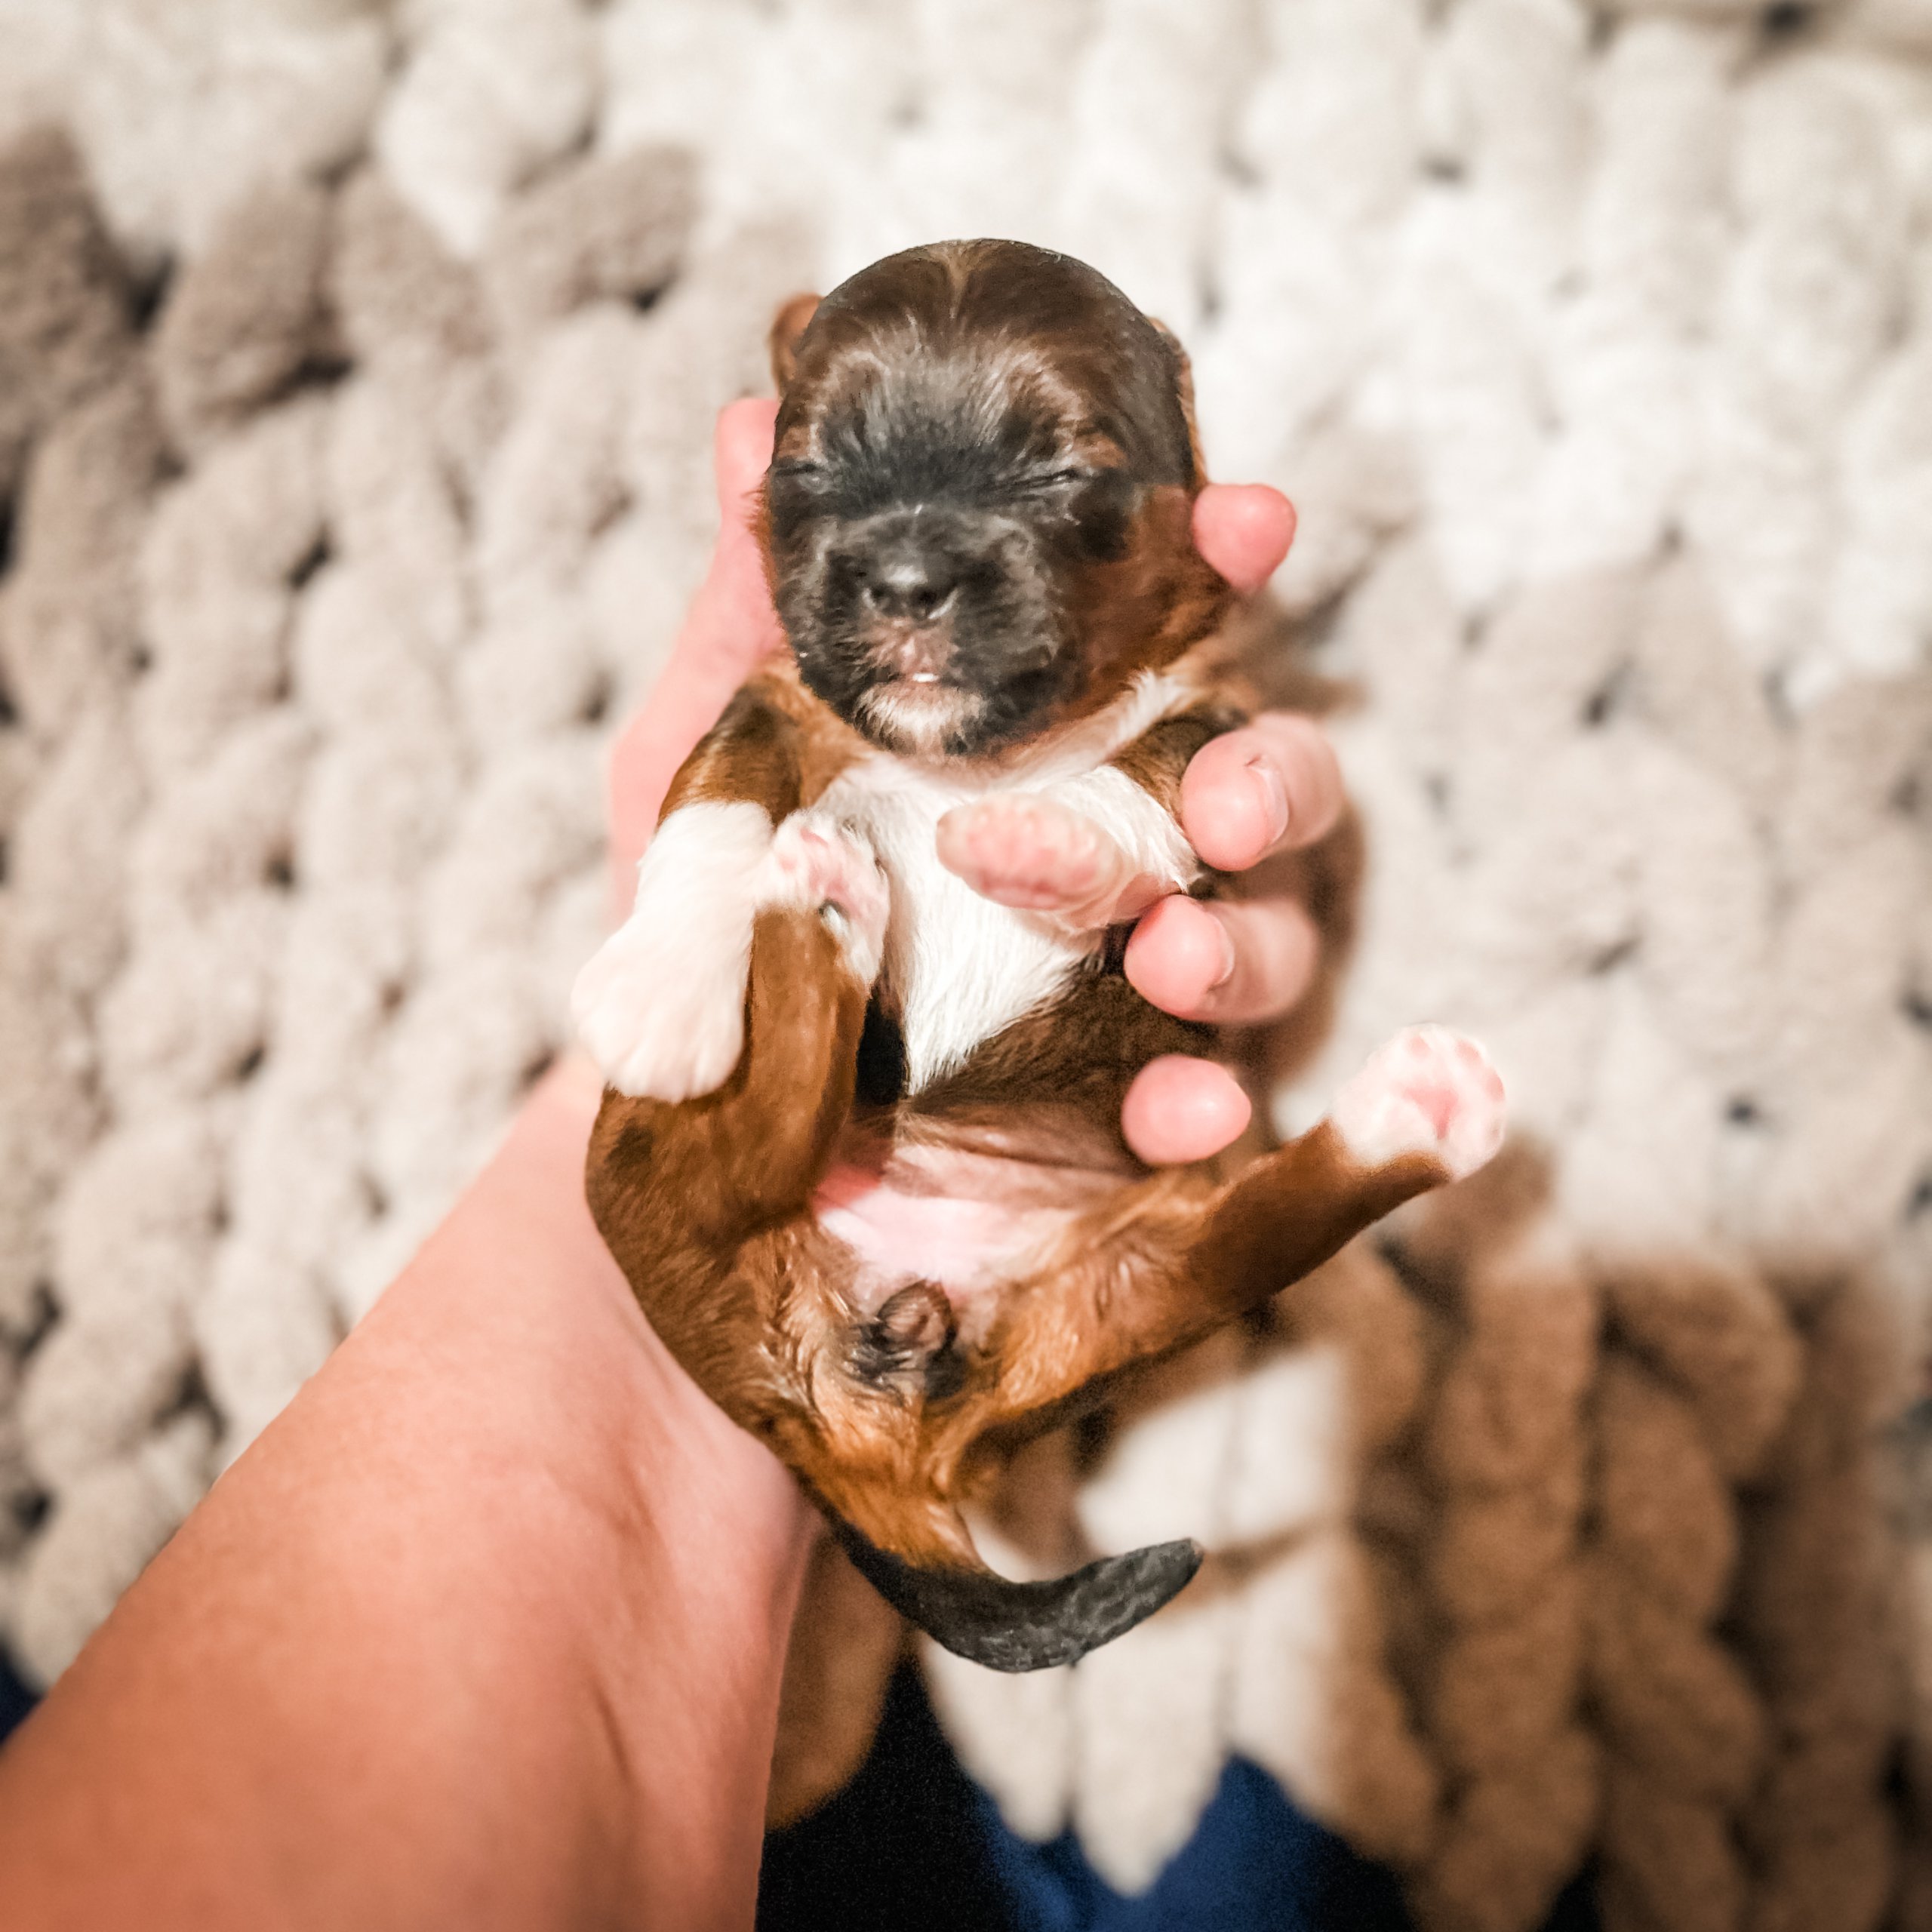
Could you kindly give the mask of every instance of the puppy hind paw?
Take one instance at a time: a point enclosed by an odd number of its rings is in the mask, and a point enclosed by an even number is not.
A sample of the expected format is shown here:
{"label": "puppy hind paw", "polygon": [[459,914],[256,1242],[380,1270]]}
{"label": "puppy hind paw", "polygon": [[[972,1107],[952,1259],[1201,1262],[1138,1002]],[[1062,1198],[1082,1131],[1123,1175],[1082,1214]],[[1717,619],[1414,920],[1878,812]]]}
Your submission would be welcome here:
{"label": "puppy hind paw", "polygon": [[1426,1153],[1439,1161],[1453,1179],[1460,1179],[1483,1167],[1500,1149],[1506,1128],[1506,1098],[1503,1081],[1477,1043],[1443,1026],[1426,1026],[1406,1030],[1384,1044],[1341,1089],[1330,1117],[1354,1158],[1365,1168],[1379,1166],[1408,1154]]}
{"label": "puppy hind paw", "polygon": [[798,907],[817,912],[838,938],[849,970],[868,989],[875,983],[881,963],[890,906],[887,880],[869,843],[860,835],[822,814],[806,811],[792,814],[780,824],[766,860],[768,879],[760,903]]}

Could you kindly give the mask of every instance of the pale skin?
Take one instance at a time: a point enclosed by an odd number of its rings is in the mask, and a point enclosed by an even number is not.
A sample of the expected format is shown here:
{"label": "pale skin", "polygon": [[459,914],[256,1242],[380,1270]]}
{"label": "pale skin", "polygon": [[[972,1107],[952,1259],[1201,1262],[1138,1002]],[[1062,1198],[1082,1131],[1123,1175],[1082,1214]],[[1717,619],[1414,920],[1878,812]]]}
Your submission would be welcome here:
{"label": "pale skin", "polygon": [[[0,1922],[14,1928],[358,1927],[359,1932],[741,1927],[750,1923],[780,1673],[814,1520],[780,1465],[710,1405],[659,1344],[588,1218],[580,1174],[598,1082],[574,1059],[539,1084],[496,1156],[435,1235],[275,1423],[224,1475],[0,1757]],[[620,877],[629,878],[674,769],[751,667],[781,642],[743,514],[769,454],[772,405],[746,401],[721,417],[717,448],[724,533],[667,671],[614,761],[613,838]],[[1294,1003],[1313,970],[1314,934],[1299,907],[1267,900],[1210,908],[1171,899],[1142,920],[1128,955],[1136,986],[1170,1009],[1230,1023],[1263,1020]],[[1340,778],[1320,734],[1299,720],[1266,718],[1202,751],[1183,789],[1184,829],[1211,863],[1235,870],[1325,832],[1340,808]],[[1201,1158],[1240,1132],[1248,1102],[1220,1069],[1177,1058],[1150,1066],[1129,1094],[1123,1126],[1151,1161]],[[1202,494],[1195,528],[1202,553],[1238,586],[1263,582],[1288,547],[1293,512],[1272,490],[1215,487]]]}

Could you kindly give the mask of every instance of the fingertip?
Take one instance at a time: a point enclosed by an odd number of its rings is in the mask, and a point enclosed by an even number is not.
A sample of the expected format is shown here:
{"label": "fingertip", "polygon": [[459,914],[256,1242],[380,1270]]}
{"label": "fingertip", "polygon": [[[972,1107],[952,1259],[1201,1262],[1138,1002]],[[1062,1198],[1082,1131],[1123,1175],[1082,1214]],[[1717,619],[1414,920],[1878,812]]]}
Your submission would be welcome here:
{"label": "fingertip", "polygon": [[1214,990],[1229,977],[1235,964],[1231,938],[1225,925],[1199,902],[1180,894],[1161,899],[1141,918],[1130,936],[1122,969],[1131,986],[1151,1004],[1171,1013],[1187,1017],[1197,1012]]}
{"label": "fingertip", "polygon": [[1152,1166],[1175,1165],[1208,1158],[1232,1144],[1245,1131],[1252,1116],[1252,1105],[1246,1093],[1226,1069],[1214,1063],[1183,1056],[1167,1054],[1148,1063],[1131,1084],[1122,1107],[1122,1131],[1130,1149],[1142,1161]]}
{"label": "fingertip", "polygon": [[1246,592],[1260,590],[1285,558],[1294,537],[1297,516],[1292,503],[1280,491],[1266,485],[1210,485],[1204,487],[1195,501],[1192,523],[1196,546],[1203,557],[1235,588]]}
{"label": "fingertip", "polygon": [[1163,900],[1144,917],[1130,939],[1123,965],[1128,982],[1150,1003],[1183,1019],[1222,1025],[1251,1026],[1278,1018],[1305,997],[1318,968],[1321,937],[1307,910],[1293,898],[1266,896],[1206,904],[1180,897]]}
{"label": "fingertip", "polygon": [[1238,872],[1252,866],[1277,844],[1287,832],[1291,809],[1289,789],[1263,743],[1251,730],[1243,729],[1212,740],[1195,755],[1183,777],[1180,802],[1180,823],[1198,854],[1208,864],[1224,872]]}
{"label": "fingertip", "polygon": [[1182,826],[1200,857],[1223,871],[1244,871],[1274,851],[1305,847],[1328,833],[1341,814],[1346,798],[1339,762],[1324,730],[1316,721],[1298,714],[1269,712],[1203,746],[1183,776],[1180,808]]}

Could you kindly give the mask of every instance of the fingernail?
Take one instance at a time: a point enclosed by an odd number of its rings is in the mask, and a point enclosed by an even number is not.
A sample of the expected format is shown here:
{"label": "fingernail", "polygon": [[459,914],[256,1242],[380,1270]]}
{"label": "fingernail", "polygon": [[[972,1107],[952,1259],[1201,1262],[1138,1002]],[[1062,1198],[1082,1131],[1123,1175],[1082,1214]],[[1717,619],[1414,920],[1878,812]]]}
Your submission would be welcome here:
{"label": "fingernail", "polygon": [[1217,918],[1214,921],[1220,939],[1222,960],[1220,971],[1207,990],[1211,992],[1218,990],[1227,983],[1232,976],[1236,962],[1235,947],[1232,936],[1225,924]]}
{"label": "fingernail", "polygon": [[1253,774],[1269,829],[1269,843],[1271,846],[1284,837],[1289,826],[1289,804],[1282,775],[1268,758],[1260,755],[1249,761],[1247,769]]}

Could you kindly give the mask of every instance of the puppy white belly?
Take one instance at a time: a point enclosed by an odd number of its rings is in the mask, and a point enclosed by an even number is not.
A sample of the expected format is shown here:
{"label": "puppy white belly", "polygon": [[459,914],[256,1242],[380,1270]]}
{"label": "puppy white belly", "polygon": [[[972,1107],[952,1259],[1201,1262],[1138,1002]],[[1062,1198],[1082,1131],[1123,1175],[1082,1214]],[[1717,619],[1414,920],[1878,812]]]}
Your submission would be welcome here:
{"label": "puppy white belly", "polygon": [[1072,1210],[1016,1206],[982,1198],[902,1191],[855,1169],[834,1169],[814,1197],[814,1211],[820,1226],[850,1250],[859,1268],[854,1298],[861,1307],[874,1306],[911,1281],[928,1281],[943,1288],[958,1307],[989,1289],[1024,1278],[1034,1271],[1054,1239],[1073,1219]]}
{"label": "puppy white belly", "polygon": [[891,907],[881,981],[897,1001],[906,1059],[907,1091],[915,1094],[961,1065],[976,1047],[1059,994],[1097,943],[1097,934],[1068,934],[1049,920],[998,906],[977,893],[939,863],[936,826],[946,812],[979,792],[897,768],[883,783],[863,765],[828,789],[817,809],[863,833],[888,875]]}

